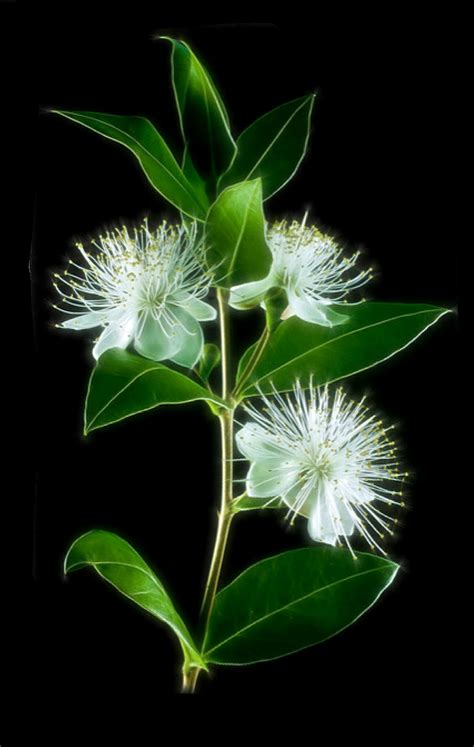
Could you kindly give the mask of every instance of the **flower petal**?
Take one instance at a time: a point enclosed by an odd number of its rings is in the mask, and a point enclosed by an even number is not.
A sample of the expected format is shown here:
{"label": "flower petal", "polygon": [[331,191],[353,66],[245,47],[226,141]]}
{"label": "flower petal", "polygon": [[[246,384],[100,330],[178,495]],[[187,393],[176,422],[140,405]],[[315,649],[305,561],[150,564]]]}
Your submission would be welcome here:
{"label": "flower petal", "polygon": [[133,319],[127,320],[120,320],[109,324],[103,331],[93,349],[93,355],[96,360],[107,350],[116,347],[124,349],[129,343],[133,337],[134,323]]}
{"label": "flower petal", "polygon": [[[313,540],[335,545],[338,535],[343,535],[348,536],[352,534],[354,527],[354,522],[349,511],[341,500],[336,499],[333,495],[332,501],[326,496],[326,501],[320,491],[319,500],[316,501],[311,512],[308,523],[308,532]],[[331,490],[328,486],[327,490]]]}
{"label": "flower petal", "polygon": [[229,304],[232,308],[243,309],[251,308],[259,304],[268,289],[272,287],[273,283],[272,279],[269,274],[267,277],[261,280],[235,286],[230,289]]}
{"label": "flower petal", "polygon": [[137,325],[138,333],[135,338],[134,344],[136,351],[143,356],[151,359],[157,361],[169,359],[178,351],[181,344],[181,338],[177,331],[181,329],[173,322],[173,318],[169,315],[161,315],[159,321],[150,313],[146,311],[146,318],[141,320]]}
{"label": "flower petal", "polygon": [[102,312],[92,311],[81,315],[75,316],[62,322],[60,326],[64,328],[79,330],[98,326],[102,326],[107,323],[109,317]]}
{"label": "flower petal", "polygon": [[204,338],[201,326],[197,320],[186,311],[179,307],[173,306],[172,313],[176,319],[175,330],[175,334],[179,341],[179,346],[176,352],[170,357],[173,362],[186,367],[191,368],[195,365],[201,356],[204,343]]}
{"label": "flower petal", "polygon": [[247,475],[246,486],[247,494],[251,497],[264,497],[279,496],[287,490],[295,479],[296,471],[295,465],[290,463],[282,464],[281,459],[276,458],[263,461],[253,462]]}
{"label": "flower petal", "polygon": [[289,288],[287,292],[290,307],[298,317],[305,321],[325,326],[331,327],[344,322],[348,320],[348,316],[340,314],[330,309],[328,305],[317,301],[302,294],[296,293],[293,289]]}
{"label": "flower petal", "polygon": [[215,308],[209,304],[188,294],[182,293],[178,294],[174,294],[170,299],[191,315],[198,321],[208,321],[213,320],[217,317],[217,312]]}
{"label": "flower petal", "polygon": [[288,453],[276,442],[275,438],[260,426],[253,423],[247,423],[237,432],[235,437],[238,449],[246,458],[252,461],[260,461],[277,457],[280,459],[288,458]]}
{"label": "flower petal", "polygon": [[297,513],[307,518],[310,516],[312,508],[315,502],[316,498],[312,493],[305,499],[300,506],[300,498],[302,490],[305,490],[305,483],[297,478],[294,478],[293,484],[282,496],[283,501],[288,507],[292,509],[298,504],[298,509]]}

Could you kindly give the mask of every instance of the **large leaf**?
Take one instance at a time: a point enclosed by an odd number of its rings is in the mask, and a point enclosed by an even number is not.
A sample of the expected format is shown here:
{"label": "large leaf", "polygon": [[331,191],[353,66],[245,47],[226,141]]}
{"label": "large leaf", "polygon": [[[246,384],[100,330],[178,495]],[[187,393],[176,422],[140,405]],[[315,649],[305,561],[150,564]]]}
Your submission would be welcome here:
{"label": "large leaf", "polygon": [[217,272],[219,285],[228,286],[263,278],[269,271],[271,263],[271,254],[266,242],[264,218],[262,204],[261,179],[256,179],[251,181],[231,186],[221,193],[209,211],[206,223],[206,235],[210,261],[219,263]]}
{"label": "large leaf", "polygon": [[135,155],[152,186],[166,199],[184,213],[199,220],[203,219],[209,205],[199,190],[194,190],[192,185],[181,169],[164,140],[150,121],[143,117],[114,115],[92,112],[52,111],[61,115],[127,147]]}
{"label": "large leaf", "polygon": [[112,349],[104,353],[100,358],[90,378],[85,410],[85,433],[111,424],[128,417],[164,404],[184,403],[196,400],[206,400],[218,405],[224,405],[221,399],[183,374],[163,365],[119,349]]}
{"label": "large leaf", "polygon": [[[385,360],[405,348],[445,314],[449,313],[448,309],[422,304],[382,303],[368,302],[353,306],[341,306],[336,309],[349,315],[350,319],[344,323],[330,328],[305,322],[295,317],[282,322],[273,334],[253,374],[244,388],[244,396],[257,395],[256,384],[265,393],[271,393],[272,385],[279,391],[291,390],[297,376],[305,382],[312,373],[315,385],[321,385],[364,370]],[[243,371],[253,348],[249,348],[239,363],[239,371]]]}
{"label": "large leaf", "polygon": [[222,100],[209,74],[193,52],[187,43],[164,36],[172,45],[172,74],[173,84],[183,138],[198,172],[210,179],[215,188],[218,177],[225,171],[232,159],[236,147],[230,131],[228,115]]}
{"label": "large leaf", "polygon": [[247,569],[217,595],[204,645],[204,657],[207,662],[223,664],[247,664],[281,657],[328,639],[351,624],[371,606],[393,579],[398,569],[397,564],[373,554],[357,553],[355,560],[348,550],[324,546],[290,551],[261,561]]}
{"label": "large leaf", "polygon": [[285,185],[295,173],[305,154],[309,137],[310,119],[314,98],[314,93],[281,105],[258,119],[245,130],[237,139],[237,149],[234,159],[229,168],[219,181],[219,190],[234,183],[261,177],[264,199],[269,198]]}
{"label": "large leaf", "polygon": [[99,575],[132,601],[168,625],[178,637],[188,658],[198,666],[205,666],[185,624],[177,612],[162,583],[131,545],[116,534],[101,530],[91,530],[73,542],[66,556],[64,566],[65,573],[85,567],[94,568]]}

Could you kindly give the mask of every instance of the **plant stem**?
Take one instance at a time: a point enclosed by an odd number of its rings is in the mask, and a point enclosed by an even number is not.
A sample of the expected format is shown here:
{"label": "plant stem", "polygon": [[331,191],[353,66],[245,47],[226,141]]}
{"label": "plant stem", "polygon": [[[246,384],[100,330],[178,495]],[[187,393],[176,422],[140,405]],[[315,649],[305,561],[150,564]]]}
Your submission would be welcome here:
{"label": "plant stem", "polygon": [[[234,513],[232,509],[233,489],[233,425],[234,409],[231,397],[229,373],[230,373],[230,350],[228,308],[227,303],[228,290],[218,289],[218,298],[220,322],[222,374],[222,399],[228,404],[228,409],[223,409],[219,415],[221,432],[222,481],[220,509],[218,515],[218,524],[212,557],[200,612],[201,631],[204,637],[208,625],[218,587],[224,557],[231,523]],[[201,669],[194,668],[183,674],[182,693],[194,693]]]}
{"label": "plant stem", "polygon": [[220,288],[217,291],[217,296],[219,312],[220,326],[221,356],[222,386],[222,399],[227,402],[230,394],[230,340],[229,317],[229,311],[227,303],[229,294],[227,290]]}
{"label": "plant stem", "polygon": [[252,374],[262,355],[265,349],[269,339],[270,333],[267,327],[265,327],[262,334],[257,342],[254,350],[239,379],[234,394],[237,399],[241,392],[245,383]]}
{"label": "plant stem", "polygon": [[220,416],[222,453],[222,483],[221,502],[215,544],[201,609],[201,619],[206,630],[217,589],[228,537],[230,526],[234,513],[231,508],[232,498],[232,477],[233,411],[227,411]]}

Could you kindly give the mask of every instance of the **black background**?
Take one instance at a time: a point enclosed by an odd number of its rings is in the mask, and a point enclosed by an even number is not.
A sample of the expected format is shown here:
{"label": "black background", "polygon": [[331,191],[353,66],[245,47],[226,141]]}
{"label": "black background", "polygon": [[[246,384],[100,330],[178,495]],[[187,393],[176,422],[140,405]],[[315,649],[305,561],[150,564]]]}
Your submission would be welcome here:
{"label": "black background", "polygon": [[[33,216],[32,279],[35,346],[38,364],[33,570],[40,610],[36,639],[38,687],[47,672],[49,697],[77,701],[87,692],[108,693],[119,709],[129,696],[142,703],[179,690],[178,646],[166,628],[121,598],[92,573],[81,572],[64,581],[61,565],[70,541],[89,528],[107,528],[127,538],[156,569],[189,625],[195,624],[210,551],[218,488],[216,423],[203,404],[161,409],[82,437],[82,410],[91,361],[91,336],[57,330],[50,277],[74,251],[73,243],[117,223],[177,216],[151,188],[131,155],[119,146],[46,111],[50,107],[149,116],[175,150],[181,146],[171,87],[168,43],[152,41],[152,33],[167,32],[188,41],[212,73],[228,107],[235,135],[270,108],[317,89],[308,154],[294,179],[267,204],[267,218],[302,216],[304,210],[352,247],[363,246],[378,272],[369,292],[374,300],[419,301],[452,307],[456,304],[455,255],[439,225],[441,209],[438,145],[443,140],[444,116],[438,93],[443,80],[443,54],[425,23],[386,14],[385,18],[312,15],[224,23],[221,16],[193,21],[184,11],[173,18],[135,4],[103,15],[69,6],[42,14],[35,44],[33,112],[37,168]],[[311,694],[325,719],[341,706],[379,704],[389,713],[402,704],[438,703],[445,688],[449,652],[434,643],[443,632],[436,562],[437,552],[455,518],[445,519],[446,501],[452,500],[454,419],[448,390],[453,382],[455,316],[443,320],[395,358],[346,382],[354,398],[367,392],[388,420],[397,423],[406,466],[412,471],[408,510],[389,552],[404,569],[378,604],[357,624],[326,643],[278,661],[240,668],[215,668],[212,677],[200,678],[202,696],[283,696],[291,715],[295,713],[287,698]],[[222,578],[226,582],[254,561],[290,548],[310,546],[304,521],[289,532],[273,512],[236,518]],[[231,316],[235,347],[242,351],[257,334],[259,313],[244,315]],[[216,325],[205,324],[211,338]]]}

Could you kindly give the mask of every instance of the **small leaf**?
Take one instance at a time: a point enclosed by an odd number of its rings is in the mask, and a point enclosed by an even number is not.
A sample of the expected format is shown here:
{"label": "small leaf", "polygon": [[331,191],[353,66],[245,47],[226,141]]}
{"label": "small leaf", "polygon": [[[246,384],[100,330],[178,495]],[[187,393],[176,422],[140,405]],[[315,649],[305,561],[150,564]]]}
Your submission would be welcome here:
{"label": "small leaf", "polygon": [[268,199],[286,184],[296,172],[305,154],[309,137],[310,118],[315,96],[311,94],[281,105],[258,119],[252,124],[238,137],[236,154],[229,168],[219,181],[219,191],[232,184],[260,177],[262,181],[263,198]]}
{"label": "small leaf", "polygon": [[235,499],[232,504],[232,509],[234,512],[238,512],[254,510],[259,510],[271,508],[274,509],[281,508],[282,503],[280,497],[267,498],[269,497],[262,498],[250,497],[245,493],[240,497]]}
{"label": "small leaf", "polygon": [[85,408],[85,433],[108,425],[163,404],[185,403],[197,400],[205,400],[220,405],[224,405],[221,399],[183,374],[168,368],[163,365],[119,349],[112,349],[104,353],[99,359],[90,379]]}
{"label": "small leaf", "polygon": [[355,560],[348,550],[326,546],[319,546],[286,552],[259,562],[247,569],[217,595],[204,645],[204,657],[207,662],[222,664],[247,664],[281,657],[321,642],[333,636],[357,620],[366,610],[370,608],[395,577],[398,566],[391,561],[372,554],[357,553]]}
{"label": "small leaf", "polygon": [[226,287],[251,280],[263,278],[269,271],[271,263],[271,254],[266,242],[260,178],[230,187],[220,194],[216,201],[210,208],[206,223],[206,236],[210,261],[218,263],[219,284]]}
{"label": "small leaf", "polygon": [[185,144],[199,173],[211,182],[211,195],[215,188],[218,177],[226,170],[233,157],[236,147],[230,131],[229,120],[224,104],[209,74],[193,52],[187,43],[164,36],[162,38],[172,42],[172,78],[182,133]]}
{"label": "small leaf", "polygon": [[61,115],[127,147],[135,155],[152,186],[166,199],[185,214],[200,220],[204,219],[209,203],[200,190],[194,190],[192,185],[179,166],[170,150],[162,137],[150,121],[142,117],[114,115],[92,112],[78,112],[53,110],[53,112]]}
{"label": "small leaf", "polygon": [[[300,377],[303,383],[313,374],[314,384],[319,386],[362,371],[391,357],[411,343],[449,311],[444,308],[422,304],[385,303],[369,302],[353,306],[345,305],[335,308],[350,317],[347,322],[330,328],[305,322],[295,316],[281,323],[273,334],[251,377],[245,385],[244,396],[253,396],[257,394],[256,384],[265,393],[272,393],[272,384],[279,391],[291,390],[296,377]],[[239,365],[239,372],[243,371],[253,350],[253,346],[244,353]]]}
{"label": "small leaf", "polygon": [[203,381],[207,381],[215,367],[219,365],[221,358],[220,348],[213,343],[206,343],[203,348],[203,352],[199,362],[199,375]]}
{"label": "small leaf", "polygon": [[95,569],[97,573],[130,600],[168,625],[178,637],[188,660],[201,667],[205,666],[188,630],[159,579],[130,544],[114,533],[101,530],[92,530],[75,540],[66,555],[64,566],[65,573],[89,566]]}

